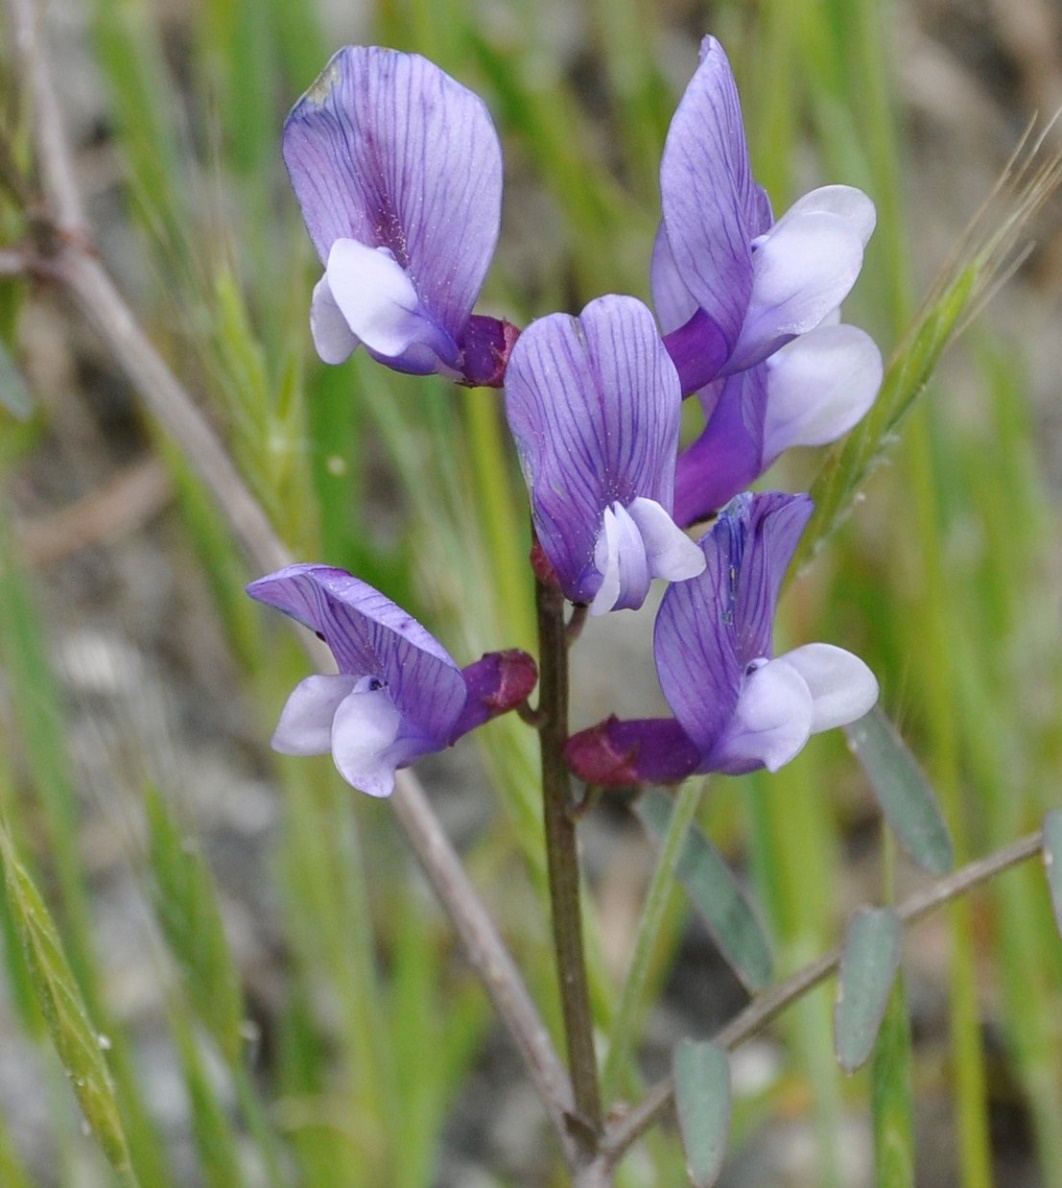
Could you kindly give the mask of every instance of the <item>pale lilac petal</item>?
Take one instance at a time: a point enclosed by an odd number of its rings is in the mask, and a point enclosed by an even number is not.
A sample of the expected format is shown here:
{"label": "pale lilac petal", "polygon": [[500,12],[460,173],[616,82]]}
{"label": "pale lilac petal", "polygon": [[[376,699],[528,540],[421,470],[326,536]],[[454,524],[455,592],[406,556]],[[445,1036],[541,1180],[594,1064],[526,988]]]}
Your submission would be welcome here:
{"label": "pale lilac petal", "polygon": [[767,397],[763,433],[763,457],[764,469],[786,449],[796,446],[817,446],[836,440],[854,426],[870,408],[882,383],[883,367],[880,351],[868,334],[851,325],[832,325],[815,329],[781,348],[763,364],[767,372]]}
{"label": "pale lilac petal", "polygon": [[594,563],[601,576],[601,584],[590,605],[590,614],[596,616],[617,609],[637,609],[643,604],[649,589],[651,579],[644,541],[635,522],[619,502],[604,510],[602,529],[595,546]]}
{"label": "pale lilac petal", "polygon": [[322,361],[335,365],[345,362],[359,345],[359,340],[350,327],[331,292],[326,273],[313,289],[310,317],[311,331],[316,349]]}
{"label": "pale lilac petal", "polygon": [[720,330],[731,350],[737,341],[752,290],[753,269],[750,239],[761,229],[751,230],[750,223],[762,216],[762,197],[752,179],[738,93],[728,60],[718,42],[709,37],[703,42],[701,63],[688,86],[672,120],[662,158],[660,178],[664,224],[677,271],[695,301]]}
{"label": "pale lilac petal", "polygon": [[355,239],[337,239],[329,252],[326,276],[332,298],[353,334],[382,360],[402,362],[403,370],[430,373],[440,364],[452,368],[459,363],[459,351],[453,340],[434,320],[423,304],[407,273],[400,267],[389,248],[369,248]]}
{"label": "pale lilac petal", "polygon": [[286,703],[271,742],[272,748],[281,753],[302,756],[327,754],[331,749],[332,724],[338,706],[353,690],[358,681],[356,676],[339,674],[335,675],[314,675],[306,678],[297,685]]}
{"label": "pale lilac petal", "polygon": [[811,209],[792,219],[782,221],[755,242],[752,262],[754,278],[747,313],[738,342],[725,368],[731,372],[753,366],[791,338],[815,328],[840,305],[858,278],[864,254],[860,227],[829,211]]}
{"label": "pale lilac petal", "polygon": [[628,506],[627,512],[639,531],[644,547],[650,576],[672,582],[687,580],[703,572],[706,564],[704,553],[675,523],[671,517],[657,501],[639,497]]}
{"label": "pale lilac petal", "polygon": [[407,749],[395,745],[402,723],[402,716],[385,689],[353,691],[336,708],[331,733],[331,750],[336,767],[345,780],[358,790],[377,797],[387,797],[393,792],[396,768],[414,757]]}
{"label": "pale lilac petal", "polygon": [[812,734],[854,722],[869,712],[878,699],[878,683],[868,666],[859,658],[843,649],[824,643],[812,643],[787,652],[774,663],[786,663],[798,672],[807,685],[813,701]]}
{"label": "pale lilac petal", "polygon": [[857,235],[865,248],[876,226],[876,210],[873,202],[863,191],[851,186],[835,184],[815,189],[799,198],[778,221],[776,226],[782,226],[811,212],[824,212],[836,216],[848,224]]}
{"label": "pale lilac petal", "polygon": [[294,107],[284,127],[283,154],[310,235],[323,263],[337,238],[355,239],[371,248],[386,247],[409,274],[423,302],[451,338],[458,340],[479,292],[496,244],[500,222],[502,172],[500,144],[483,101],[420,56],[374,47],[344,47],[332,59],[321,76]]}
{"label": "pale lilac petal", "polygon": [[678,377],[658,335],[651,312],[635,298],[611,295],[590,303],[578,319],[558,313],[531,323],[514,345],[506,374],[506,413],[529,489],[536,535],[568,599],[590,603],[601,585],[602,575],[594,561],[605,510],[617,502],[625,507],[639,496],[655,500],[670,512],[681,405]]}
{"label": "pale lilac petal", "polygon": [[781,660],[762,662],[745,676],[735,709],[724,733],[705,761],[702,769],[740,775],[762,766],[773,772],[791,760],[804,746],[811,732],[814,715],[812,696],[804,679],[795,668]]}

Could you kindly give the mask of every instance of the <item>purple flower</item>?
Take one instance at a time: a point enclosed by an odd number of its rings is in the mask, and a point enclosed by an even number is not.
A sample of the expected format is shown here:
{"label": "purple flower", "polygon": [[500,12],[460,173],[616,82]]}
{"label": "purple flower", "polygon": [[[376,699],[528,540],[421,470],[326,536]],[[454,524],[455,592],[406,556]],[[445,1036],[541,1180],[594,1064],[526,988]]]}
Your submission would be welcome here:
{"label": "purple flower", "polygon": [[271,744],[279,752],[296,755],[332,754],[339,773],[354,787],[373,796],[388,796],[394,789],[395,771],[448,746],[470,730],[527,699],[538,677],[533,660],[523,652],[491,653],[462,671],[429,631],[370,585],[339,569],[313,564],[296,564],[253,582],[246,590],[253,598],[279,609],[320,635],[331,649],[339,670],[337,674],[308,676],[296,688],[285,706]]}
{"label": "purple flower", "polygon": [[774,772],[797,755],[811,734],[851,722],[868,712],[877,699],[878,684],[867,666],[852,654],[827,644],[809,644],[773,658],[772,625],[781,581],[813,506],[807,496],[774,494],[742,495],[731,502],[701,543],[708,564],[700,576],[670,587],[663,598],[655,626],[654,649],[659,680],[675,719],[628,721],[610,720],[571,737],[565,753],[573,770],[588,782],[607,785],[677,781],[694,772],[740,774],[762,767]]}
{"label": "purple flower", "polygon": [[591,614],[642,606],[653,576],[675,581],[691,577],[705,567],[702,553],[671,519],[681,400],[678,379],[647,307],[632,297],[610,295],[591,302],[578,318],[556,313],[532,323],[515,344],[505,377],[506,411],[529,489],[536,537],[565,595],[574,602],[590,604]]}
{"label": "purple flower", "polygon": [[882,380],[881,354],[869,335],[854,326],[835,324],[816,328],[792,340],[754,367],[718,380],[698,393],[707,420],[701,435],[680,453],[676,468],[674,512],[675,522],[684,527],[707,517],[752,484],[789,447],[822,445],[835,440],[859,422],[874,401]]}
{"label": "purple flower", "polygon": [[375,359],[397,370],[417,374],[441,373],[462,383],[498,385],[516,329],[508,323],[471,314],[495,248],[500,224],[502,169],[500,145],[489,115],[481,100],[424,58],[378,47],[346,47],[335,54],[317,81],[292,109],[284,128],[283,154],[308,230],[326,272],[312,294],[311,325],[316,347],[326,363],[341,363],[362,343]]}
{"label": "purple flower", "polygon": [[766,194],[752,177],[738,94],[730,65],[719,43],[709,36],[702,44],[700,64],[673,117],[661,163],[662,226],[655,245],[652,269],[653,298],[686,394],[698,390],[714,379],[750,368],[798,335],[806,333],[832,317],[858,277],[865,245],[875,225],[874,206],[862,192],[849,186],[827,186],[806,195],[775,223]]}

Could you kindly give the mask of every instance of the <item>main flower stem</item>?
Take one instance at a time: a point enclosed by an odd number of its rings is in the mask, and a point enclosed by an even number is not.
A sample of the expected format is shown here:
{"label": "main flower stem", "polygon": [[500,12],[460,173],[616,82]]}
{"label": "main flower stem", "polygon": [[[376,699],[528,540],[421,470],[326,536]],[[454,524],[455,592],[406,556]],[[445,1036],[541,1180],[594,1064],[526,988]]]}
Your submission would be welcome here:
{"label": "main flower stem", "polygon": [[574,1137],[589,1158],[595,1154],[601,1123],[601,1104],[580,907],[580,884],[572,780],[562,752],[568,737],[568,643],[564,614],[564,597],[558,589],[536,578],[536,606],[539,642],[540,692],[538,705],[545,833],[553,935],[571,1080],[576,1113]]}

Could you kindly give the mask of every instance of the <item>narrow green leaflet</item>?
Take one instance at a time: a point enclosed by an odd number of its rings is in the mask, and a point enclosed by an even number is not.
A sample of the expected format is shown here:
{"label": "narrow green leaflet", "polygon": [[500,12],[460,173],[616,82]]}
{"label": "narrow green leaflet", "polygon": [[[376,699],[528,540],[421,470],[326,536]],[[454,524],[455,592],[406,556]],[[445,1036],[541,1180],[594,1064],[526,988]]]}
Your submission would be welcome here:
{"label": "narrow green leaflet", "polygon": [[154,881],[153,895],[157,917],[170,949],[181,968],[190,1001],[200,1022],[214,1038],[230,1066],[239,1060],[243,1014],[242,994],[232,956],[225,938],[213,882],[200,852],[188,843],[177,823],[172,819],[160,794],[149,788],[145,798],[149,830],[149,858]]}
{"label": "narrow green leaflet", "polygon": [[1043,833],[1042,855],[1050,891],[1051,899],[1057,925],[1062,933],[1062,809],[1052,809],[1045,814],[1042,827]]}
{"label": "narrow green leaflet", "polygon": [[728,1055],[724,1049],[710,1042],[683,1040],[675,1047],[673,1055],[673,1070],[675,1085],[675,1099],[680,1131],[690,1180],[695,1188],[709,1188],[717,1179],[724,1159],[731,1114],[731,1093]]}
{"label": "narrow green leaflet", "polygon": [[[772,976],[771,952],[752,906],[725,860],[700,830],[694,827],[689,830],[676,864],[676,874],[694,905],[705,919],[722,955],[746,988],[753,993],[764,990],[770,983]],[[671,797],[652,788],[639,801],[636,810],[644,826],[659,841],[665,834],[672,809]]]}
{"label": "narrow green leaflet", "polygon": [[37,889],[17,857],[6,829],[0,827],[0,854],[4,875],[4,890],[25,951],[30,977],[53,1043],[88,1124],[123,1185],[129,1188],[136,1184],[119,1109],[103,1053],[107,1043],[92,1026],[80,991],[65,957],[56,927]]}
{"label": "narrow green leaflet", "polygon": [[834,1013],[835,1047],[838,1061],[846,1072],[853,1072],[865,1062],[873,1049],[899,965],[902,930],[898,916],[892,908],[860,908],[851,916],[845,938]]}
{"label": "narrow green leaflet", "polygon": [[949,833],[931,785],[915,758],[880,707],[875,707],[864,717],[844,728],[850,748],[864,769],[887,822],[910,857],[927,872],[940,877],[950,871],[954,863],[954,851]]}
{"label": "narrow green leaflet", "polygon": [[33,401],[26,383],[20,370],[1,339],[0,341],[0,406],[19,420],[26,420],[31,416],[33,409]]}

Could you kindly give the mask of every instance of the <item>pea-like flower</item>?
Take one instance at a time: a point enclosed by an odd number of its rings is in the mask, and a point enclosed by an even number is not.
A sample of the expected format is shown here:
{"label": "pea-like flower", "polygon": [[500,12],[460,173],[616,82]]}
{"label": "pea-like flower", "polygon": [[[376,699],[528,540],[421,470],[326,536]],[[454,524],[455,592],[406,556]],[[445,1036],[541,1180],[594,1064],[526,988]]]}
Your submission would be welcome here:
{"label": "pea-like flower", "polygon": [[773,772],[797,756],[811,734],[852,722],[867,713],[878,697],[878,684],[867,666],[851,653],[824,643],[807,644],[777,657],[773,656],[772,627],[781,581],[812,508],[809,497],[772,493],[740,496],[729,504],[700,544],[707,561],[702,575],[670,587],[662,600],[654,631],[654,654],[661,687],[675,719],[624,721],[614,718],[571,737],[565,753],[572,770],[590,783],[605,785],[677,781],[694,772],[742,774],[763,767]]}
{"label": "pea-like flower", "polygon": [[879,391],[883,370],[880,352],[870,336],[852,325],[833,324],[816,328],[784,345],[759,364],[712,383],[696,394],[706,415],[704,431],[679,454],[676,466],[674,520],[683,527],[704,519],[751,486],[785,450],[798,446],[816,446],[831,443],[854,426],[869,409]]}
{"label": "pea-like flower", "polygon": [[339,672],[305,678],[291,694],[272,740],[273,749],[292,755],[332,754],[337,770],[350,785],[377,798],[392,794],[396,769],[409,766],[425,755],[445,749],[470,730],[525,701],[538,678],[533,659],[521,651],[491,653],[462,670],[443,647],[418,621],[368,584],[342,570],[315,564],[296,564],[253,582],[246,590],[253,598],[279,609],[321,636],[333,653]]}
{"label": "pea-like flower", "polygon": [[417,374],[440,373],[462,383],[498,385],[516,330],[506,322],[471,314],[496,246],[500,223],[502,184],[501,148],[490,116],[481,100],[423,57],[382,48],[346,46],[335,54],[319,78],[291,110],[284,127],[283,154],[306,226],[326,272],[312,294],[311,326],[317,351],[327,363],[341,363],[362,343],[375,359],[397,370]]}
{"label": "pea-like flower", "polygon": [[825,186],[802,197],[776,222],[764,190],[753,180],[736,83],[723,48],[710,36],[702,42],[700,63],[672,119],[661,163],[662,226],[655,245],[652,269],[653,298],[686,394],[699,389],[716,378],[755,366],[785,343],[833,318],[860,273],[864,248],[875,225],[875,210],[868,196],[848,185]]}
{"label": "pea-like flower", "polygon": [[650,310],[633,297],[610,295],[591,302],[578,318],[556,313],[533,322],[518,339],[510,358],[505,381],[506,411],[530,493],[535,535],[567,599],[589,605],[592,614],[642,606],[653,576],[680,582],[704,569],[703,553],[675,524],[671,516],[681,403],[678,376],[660,339]]}

